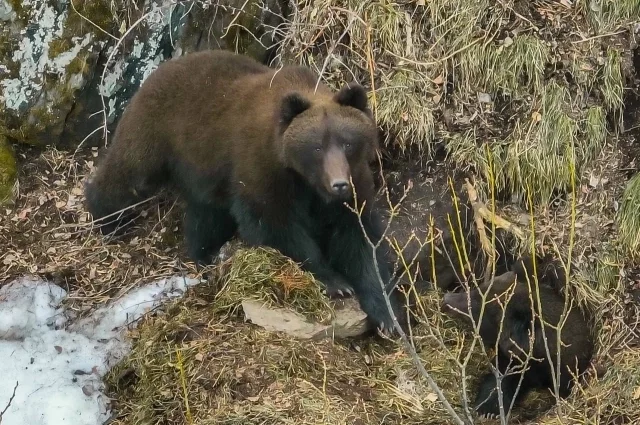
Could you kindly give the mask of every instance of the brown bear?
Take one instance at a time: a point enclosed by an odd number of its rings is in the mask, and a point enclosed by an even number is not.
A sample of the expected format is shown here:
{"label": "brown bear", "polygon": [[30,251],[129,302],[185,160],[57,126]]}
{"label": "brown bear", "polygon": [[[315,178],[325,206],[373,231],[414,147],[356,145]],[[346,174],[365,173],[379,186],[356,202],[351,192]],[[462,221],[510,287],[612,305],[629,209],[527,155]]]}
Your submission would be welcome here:
{"label": "brown bear", "polygon": [[[508,415],[514,401],[519,403],[531,389],[546,388],[554,390],[554,375],[557,376],[557,328],[564,310],[564,298],[559,292],[565,278],[561,267],[548,257],[538,258],[526,256],[516,263],[512,270],[494,278],[491,287],[483,283],[469,292],[449,293],[444,294],[442,309],[446,314],[461,318],[471,325],[470,313],[477,325],[482,305],[481,291],[486,294],[486,304],[478,332],[486,348],[498,350],[492,363],[503,376],[501,385],[504,414]],[[574,383],[574,377],[584,372],[590,363],[593,350],[592,336],[587,322],[579,308],[570,309],[562,328],[561,337],[563,344],[560,348],[560,370],[558,384],[559,396],[563,398],[568,396]],[[491,371],[482,377],[475,401],[478,415],[492,417],[500,415],[500,409],[496,375]],[[531,347],[531,356],[524,372],[522,367]],[[539,309],[536,294],[539,294],[541,309]],[[543,330],[541,318],[547,323]],[[534,330],[532,347],[530,336]],[[536,274],[539,289],[536,291]],[[534,307],[530,306],[532,297],[534,301]],[[536,273],[534,274],[534,260],[536,264]],[[547,345],[551,358],[547,356]],[[500,321],[503,329],[500,333]]]}
{"label": "brown bear", "polygon": [[[383,281],[397,316],[401,305],[399,295],[390,288],[389,248],[384,242],[380,216],[372,206],[375,192],[371,163],[378,147],[378,130],[369,109],[365,90],[358,84],[347,85],[337,92],[330,91],[308,67],[286,66],[276,71],[246,56],[216,50],[193,53],[161,64],[146,80],[127,106],[119,123],[112,143],[85,191],[89,211],[105,233],[111,233],[122,221],[121,211],[151,196],[163,185],[172,185],[186,202],[185,233],[189,255],[199,264],[210,262],[224,243],[237,233],[247,244],[270,246],[297,261],[324,284],[329,295],[356,294],[364,311],[376,325],[392,330],[393,324],[383,293]],[[361,225],[356,214],[345,205],[354,205],[354,191],[359,206],[364,205]],[[377,248],[376,261],[363,229]]]}

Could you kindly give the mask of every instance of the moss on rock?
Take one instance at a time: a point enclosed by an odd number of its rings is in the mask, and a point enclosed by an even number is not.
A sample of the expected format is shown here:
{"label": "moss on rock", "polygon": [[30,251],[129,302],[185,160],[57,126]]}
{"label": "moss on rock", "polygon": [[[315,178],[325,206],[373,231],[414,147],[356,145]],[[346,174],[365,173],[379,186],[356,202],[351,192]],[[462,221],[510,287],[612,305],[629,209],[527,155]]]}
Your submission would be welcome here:
{"label": "moss on rock", "polygon": [[100,40],[108,38],[108,34],[116,35],[113,33],[119,26],[119,20],[116,12],[111,5],[116,3],[105,0],[72,0],[63,35],[64,38],[75,36],[82,36],[87,33],[93,33],[96,39]]}
{"label": "moss on rock", "polygon": [[4,135],[0,134],[0,205],[8,202],[12,200],[17,174],[17,166],[13,150]]}

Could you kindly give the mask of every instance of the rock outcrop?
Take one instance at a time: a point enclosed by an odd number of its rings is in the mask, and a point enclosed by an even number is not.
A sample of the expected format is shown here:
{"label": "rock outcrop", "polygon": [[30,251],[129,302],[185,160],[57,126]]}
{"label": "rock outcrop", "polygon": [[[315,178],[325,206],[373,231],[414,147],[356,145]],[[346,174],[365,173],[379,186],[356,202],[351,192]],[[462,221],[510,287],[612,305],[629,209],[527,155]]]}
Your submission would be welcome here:
{"label": "rock outcrop", "polygon": [[161,0],[126,1],[122,0],[0,0],[0,136],[5,136],[0,142],[0,196],[10,192],[15,178],[15,162],[7,143],[23,143],[39,146],[51,145],[63,148],[72,148],[81,144],[95,146],[101,144],[105,136],[104,123],[109,131],[113,129],[125,105],[144,79],[163,61],[193,51],[214,48],[228,49],[248,54],[264,62],[270,59],[287,12],[285,0],[224,0],[220,1],[202,0],[185,1]]}

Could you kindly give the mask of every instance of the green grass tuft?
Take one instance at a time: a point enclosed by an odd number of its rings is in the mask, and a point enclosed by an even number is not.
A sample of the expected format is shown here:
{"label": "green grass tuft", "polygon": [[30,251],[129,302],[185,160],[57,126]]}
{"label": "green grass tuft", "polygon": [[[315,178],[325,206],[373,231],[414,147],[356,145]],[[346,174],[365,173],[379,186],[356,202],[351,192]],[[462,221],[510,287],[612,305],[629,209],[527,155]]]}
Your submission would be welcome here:
{"label": "green grass tuft", "polygon": [[589,0],[579,2],[579,6],[597,34],[613,32],[628,24],[639,21],[640,13],[640,3],[636,0]]}
{"label": "green grass tuft", "polygon": [[[498,191],[506,190],[520,200],[525,201],[528,189],[536,203],[548,203],[556,190],[566,190],[570,185],[572,176],[570,163],[575,162],[579,172],[585,161],[596,156],[602,148],[604,139],[594,136],[574,150],[577,143],[578,124],[567,109],[571,104],[571,98],[567,88],[552,82],[545,89],[536,109],[527,121],[519,121],[507,142],[491,142],[488,147],[494,165],[495,179],[495,186]],[[479,148],[473,133],[469,132],[446,146],[453,158],[458,164],[470,163],[489,180],[489,161],[486,150]],[[595,119],[598,117],[594,111],[591,122],[595,125]]]}
{"label": "green grass tuft", "polygon": [[584,125],[584,130],[585,138],[578,143],[579,157],[585,162],[589,163],[596,159],[597,155],[604,146],[606,142],[607,133],[606,120],[606,114],[604,108],[597,106],[593,106],[588,109]]}
{"label": "green grass tuft", "polygon": [[328,298],[323,294],[321,285],[310,274],[303,271],[298,264],[271,248],[261,247],[259,248],[241,248],[223,265],[224,277],[221,290],[218,296],[217,303],[222,309],[236,309],[241,301],[245,299],[257,300],[267,305],[283,307],[287,307],[302,314],[310,320],[329,324],[334,312],[328,302]]}
{"label": "green grass tuft", "polygon": [[400,144],[401,151],[413,146],[428,154],[432,146],[431,142],[435,133],[435,125],[431,100],[423,95],[417,95],[424,90],[424,82],[419,74],[409,70],[399,70],[383,78],[384,87],[377,91],[376,97],[379,105],[385,105],[377,109],[377,118],[385,124],[385,128],[397,137],[407,142]]}
{"label": "green grass tuft", "polygon": [[469,85],[473,87],[479,87],[490,93],[500,91],[513,97],[520,97],[530,94],[539,94],[543,88],[543,78],[544,68],[550,56],[549,50],[545,42],[535,37],[528,35],[519,35],[510,43],[498,45],[494,43],[487,45],[477,44],[460,57],[462,62],[461,68],[467,72],[471,81]]}
{"label": "green grass tuft", "polygon": [[619,241],[628,255],[637,258],[640,253],[640,174],[636,174],[628,182],[624,192],[620,210],[617,216],[617,221],[619,236]]}
{"label": "green grass tuft", "polygon": [[622,111],[624,104],[623,97],[624,83],[622,74],[620,53],[614,49],[608,49],[606,60],[602,70],[602,80],[601,89],[604,100],[604,104],[616,117],[621,125],[622,115]]}

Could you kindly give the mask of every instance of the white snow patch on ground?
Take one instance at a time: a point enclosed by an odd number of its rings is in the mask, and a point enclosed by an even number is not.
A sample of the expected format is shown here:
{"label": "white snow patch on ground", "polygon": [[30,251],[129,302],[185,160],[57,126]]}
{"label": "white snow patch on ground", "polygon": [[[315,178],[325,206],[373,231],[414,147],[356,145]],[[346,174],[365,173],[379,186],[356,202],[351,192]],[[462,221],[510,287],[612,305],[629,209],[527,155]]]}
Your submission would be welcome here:
{"label": "white snow patch on ground", "polygon": [[104,388],[102,378],[108,370],[125,356],[131,346],[124,336],[124,331],[145,313],[169,299],[181,296],[187,288],[201,282],[195,279],[175,277],[158,281],[130,292],[77,323],[71,323],[60,304],[66,295],[65,290],[44,280],[33,277],[22,277],[0,288],[0,390],[0,412],[4,409],[12,395],[16,384],[15,396],[1,421],[3,425],[56,425],[63,424],[86,425],[101,425],[109,418],[109,400],[102,392]]}

